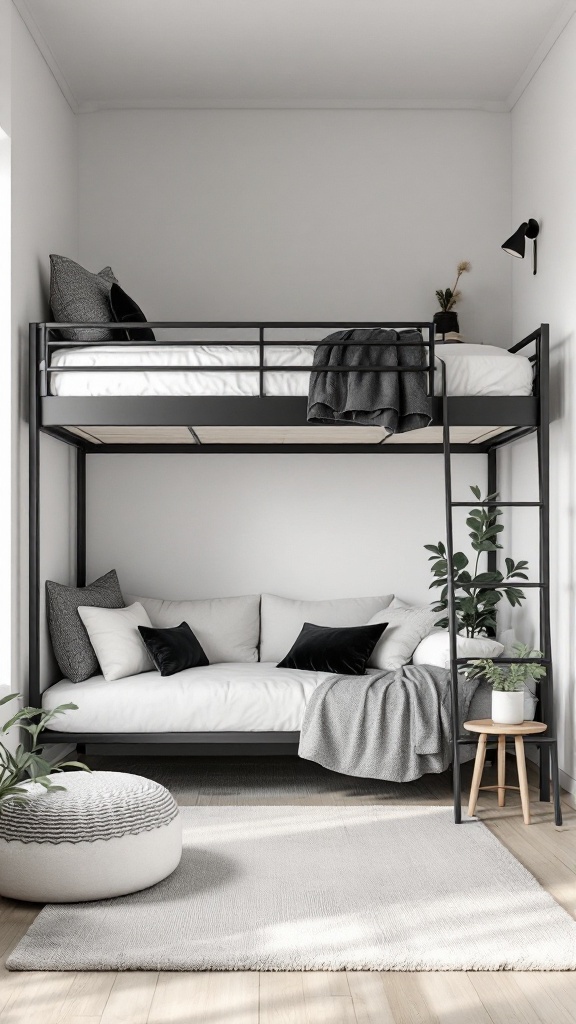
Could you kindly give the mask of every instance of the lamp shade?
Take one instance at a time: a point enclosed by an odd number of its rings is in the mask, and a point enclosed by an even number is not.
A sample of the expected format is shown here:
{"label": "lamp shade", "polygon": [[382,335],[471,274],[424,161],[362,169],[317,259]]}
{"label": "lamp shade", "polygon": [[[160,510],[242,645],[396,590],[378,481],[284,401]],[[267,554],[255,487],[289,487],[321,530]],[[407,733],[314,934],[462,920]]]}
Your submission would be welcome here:
{"label": "lamp shade", "polygon": [[524,258],[525,254],[525,243],[527,222],[524,222],[511,237],[504,242],[502,246],[502,249],[509,254],[517,258]]}
{"label": "lamp shade", "polygon": [[509,254],[517,258],[524,258],[525,254],[525,238],[535,239],[539,232],[539,226],[537,220],[531,219],[527,222],[523,222],[513,235],[503,243],[502,249]]}

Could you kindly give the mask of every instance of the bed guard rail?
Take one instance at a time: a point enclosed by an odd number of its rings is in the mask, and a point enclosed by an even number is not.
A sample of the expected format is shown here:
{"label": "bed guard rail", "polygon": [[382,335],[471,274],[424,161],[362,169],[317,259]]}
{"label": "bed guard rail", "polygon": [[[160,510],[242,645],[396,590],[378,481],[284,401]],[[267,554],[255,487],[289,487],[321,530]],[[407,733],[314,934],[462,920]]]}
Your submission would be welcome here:
{"label": "bed guard rail", "polygon": [[[337,373],[361,372],[382,373],[428,373],[428,393],[434,396],[435,367],[435,324],[430,321],[284,321],[272,322],[250,321],[246,322],[212,321],[163,322],[57,323],[50,322],[33,324],[37,348],[39,398],[50,395],[49,379],[53,374],[122,372],[139,373],[171,373],[200,372],[204,373],[249,372],[259,374],[259,397],[265,397],[264,379],[267,372],[318,372],[327,371]],[[400,330],[419,330],[422,338],[416,341],[400,341],[400,346],[425,347],[428,360],[420,366],[327,365],[266,364],[266,350],[271,348],[320,346],[325,338],[272,338],[267,335],[272,331],[328,331],[378,328]],[[89,364],[70,366],[53,366],[52,359],[55,350],[82,348],[105,348],[111,345],[129,348],[144,342],[139,339],[126,339],[126,330],[181,331],[257,332],[253,338],[231,337],[225,339],[199,338],[159,338],[145,342],[150,348],[163,347],[259,348],[258,363],[186,366],[180,365],[137,365],[117,363],[99,366]],[[72,330],[105,332],[112,337],[83,340],[66,339],[61,334]],[[338,340],[337,345],[348,346],[385,347],[391,343],[381,340],[359,342],[355,340]]]}

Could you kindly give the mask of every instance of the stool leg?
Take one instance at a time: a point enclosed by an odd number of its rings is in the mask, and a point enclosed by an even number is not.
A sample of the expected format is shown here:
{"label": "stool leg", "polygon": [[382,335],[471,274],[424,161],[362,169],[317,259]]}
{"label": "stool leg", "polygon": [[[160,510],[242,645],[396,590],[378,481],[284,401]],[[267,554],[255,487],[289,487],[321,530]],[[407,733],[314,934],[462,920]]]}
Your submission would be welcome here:
{"label": "stool leg", "polygon": [[474,815],[480,787],[486,752],[487,734],[480,734],[477,749],[472,782],[469,800],[468,811],[469,817]]}
{"label": "stool leg", "polygon": [[498,807],[505,807],[505,802],[506,760],[506,738],[503,734],[498,737],[498,752],[497,763],[498,785]]}
{"label": "stool leg", "polygon": [[529,793],[525,759],[524,744],[522,736],[515,736],[515,748],[521,800],[523,813],[524,823],[530,825],[530,816]]}

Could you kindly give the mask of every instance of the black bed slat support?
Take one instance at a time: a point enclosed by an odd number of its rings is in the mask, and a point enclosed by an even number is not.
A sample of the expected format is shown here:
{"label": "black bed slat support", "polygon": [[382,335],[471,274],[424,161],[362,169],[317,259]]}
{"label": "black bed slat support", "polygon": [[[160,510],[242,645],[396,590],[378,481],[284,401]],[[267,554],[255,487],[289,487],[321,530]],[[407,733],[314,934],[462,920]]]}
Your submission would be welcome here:
{"label": "black bed slat support", "polygon": [[[442,396],[434,396],[435,354],[434,324],[426,322],[313,323],[267,322],[151,323],[152,329],[254,329],[258,339],[234,341],[233,345],[258,346],[259,365],[246,367],[260,375],[257,397],[57,397],[49,395],[48,381],[53,372],[75,372],[71,369],[50,366],[53,349],[87,344],[61,339],[62,326],[84,328],[88,325],[30,324],[29,456],[29,633],[29,702],[37,707],[41,702],[40,669],[40,431],[76,447],[76,582],[80,587],[86,583],[86,454],[170,452],[203,453],[320,452],[324,453],[443,454],[445,482],[446,544],[449,566],[453,556],[453,509],[471,504],[452,500],[451,455],[462,451],[488,455],[488,493],[498,492],[497,449],[533,432],[537,431],[539,500],[534,502],[480,502],[486,506],[539,508],[539,580],[524,585],[538,590],[540,603],[540,645],[548,674],[539,686],[540,718],[549,726],[546,735],[525,738],[535,743],[540,753],[540,798],[549,801],[551,768],[556,824],[562,824],[556,735],[554,731],[550,635],[549,510],[549,372],[548,325],[543,325],[508,351],[518,352],[534,344],[535,393],[533,397],[447,397],[446,370],[442,362]],[[312,443],[277,445],[255,444],[233,445],[195,444],[96,444],[69,431],[66,427],[129,426],[186,426],[194,437],[194,426],[306,426],[307,398],[265,397],[265,371],[282,368],[266,366],[266,348],[304,342],[266,340],[267,329],[346,328],[357,327],[416,328],[428,330],[428,364],[423,368],[428,374],[434,425],[442,426],[442,444],[359,444],[325,445]],[[90,745],[100,750],[137,749],[230,752],[256,746],[263,751],[295,751],[298,733],[161,734],[79,733],[49,732],[40,737],[46,742],[76,742],[81,750]],[[475,659],[458,658],[454,577],[448,573],[448,612],[450,639],[450,677],[452,696],[454,820],[461,822],[460,746],[477,742],[477,737],[460,736],[458,709],[458,667]],[[451,443],[450,428],[456,426],[510,428],[477,444]],[[158,345],[231,344],[206,339],[170,342],[158,339]],[[112,335],[141,324],[97,324],[96,328],[108,327]],[[497,553],[488,553],[488,569],[497,569]],[[522,660],[504,657],[503,664]],[[346,366],[329,369],[347,373]],[[133,344],[117,338],[115,344]],[[183,369],[167,367],[172,373]],[[295,367],[308,372],[310,367]]]}

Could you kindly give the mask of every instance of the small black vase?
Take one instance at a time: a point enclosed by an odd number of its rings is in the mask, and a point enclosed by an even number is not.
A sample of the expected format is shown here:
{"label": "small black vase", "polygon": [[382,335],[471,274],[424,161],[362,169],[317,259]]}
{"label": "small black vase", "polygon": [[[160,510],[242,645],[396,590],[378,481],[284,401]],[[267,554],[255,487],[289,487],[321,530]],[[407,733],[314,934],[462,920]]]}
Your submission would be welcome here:
{"label": "small black vase", "polygon": [[433,315],[433,321],[435,325],[436,333],[443,336],[450,332],[454,332],[459,333],[459,326],[457,313],[454,311],[439,311]]}

